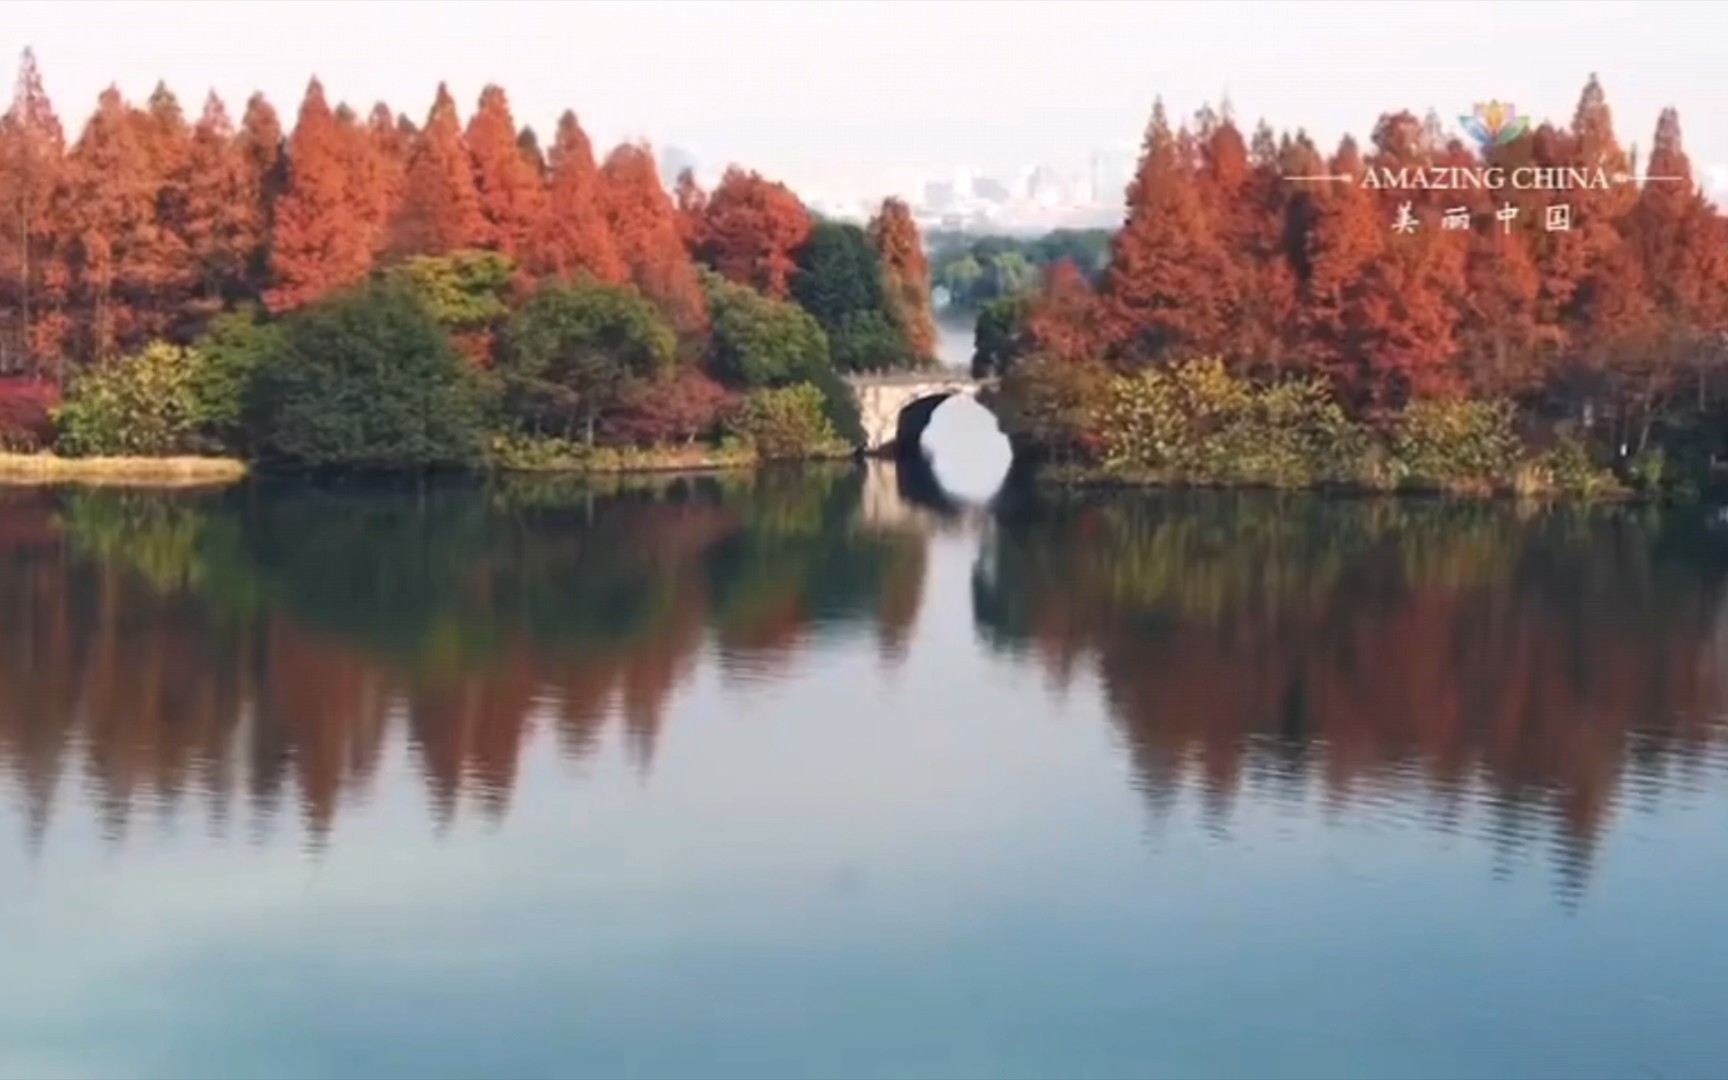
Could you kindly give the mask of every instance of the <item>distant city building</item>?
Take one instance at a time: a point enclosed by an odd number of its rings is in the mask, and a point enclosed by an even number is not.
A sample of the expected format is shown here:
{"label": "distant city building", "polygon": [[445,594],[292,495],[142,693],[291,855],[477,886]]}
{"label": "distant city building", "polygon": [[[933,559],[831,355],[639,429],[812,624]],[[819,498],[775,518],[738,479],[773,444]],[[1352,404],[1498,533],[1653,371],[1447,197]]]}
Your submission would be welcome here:
{"label": "distant city building", "polygon": [[1115,146],[1095,150],[1091,156],[1090,181],[1090,202],[1097,206],[1120,206],[1123,202],[1126,189],[1133,176],[1137,163],[1137,152],[1130,146]]}
{"label": "distant city building", "polygon": [[1069,201],[1070,192],[1066,190],[1062,175],[1054,167],[1044,164],[1039,164],[1033,168],[1026,180],[1025,195],[1028,200],[1042,206],[1056,206]]}
{"label": "distant city building", "polygon": [[977,176],[972,179],[971,186],[971,192],[974,197],[992,202],[1007,202],[1010,198],[1010,193],[1008,187],[996,178],[987,176]]}

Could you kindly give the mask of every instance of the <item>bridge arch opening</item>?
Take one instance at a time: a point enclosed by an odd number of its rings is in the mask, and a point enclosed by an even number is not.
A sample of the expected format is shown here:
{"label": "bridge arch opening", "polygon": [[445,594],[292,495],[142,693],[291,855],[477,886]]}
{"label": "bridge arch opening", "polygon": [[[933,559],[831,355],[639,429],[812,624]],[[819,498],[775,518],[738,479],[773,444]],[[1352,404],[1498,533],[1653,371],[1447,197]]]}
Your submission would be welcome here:
{"label": "bridge arch opening", "polygon": [[862,449],[867,455],[913,460],[929,459],[940,478],[960,496],[985,502],[1001,485],[1011,463],[1012,453],[992,414],[977,398],[986,385],[962,372],[938,369],[888,375],[854,376],[850,381],[858,402],[865,439]]}
{"label": "bridge arch opening", "polygon": [[1008,440],[1000,431],[995,415],[972,395],[955,394],[935,404],[919,432],[913,454],[937,485],[960,503],[987,504],[1002,488],[1011,469],[1013,454]]}

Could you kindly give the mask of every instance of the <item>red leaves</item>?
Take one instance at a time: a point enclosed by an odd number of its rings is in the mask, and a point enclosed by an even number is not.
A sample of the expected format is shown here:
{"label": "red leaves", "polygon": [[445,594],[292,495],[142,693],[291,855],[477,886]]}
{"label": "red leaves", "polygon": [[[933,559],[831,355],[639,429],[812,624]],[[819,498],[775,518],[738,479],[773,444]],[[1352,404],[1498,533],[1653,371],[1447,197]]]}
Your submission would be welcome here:
{"label": "red leaves", "polygon": [[390,223],[389,250],[394,257],[444,254],[464,248],[481,246],[490,233],[495,239],[497,230],[482,216],[475,178],[454,102],[444,85],[440,84],[432,109],[409,154],[401,202]]}
{"label": "red leaves", "polygon": [[638,445],[652,445],[689,442],[711,429],[733,399],[718,382],[693,367],[681,367],[663,378],[635,381],[627,387],[618,406],[603,423],[603,431],[609,441]]}
{"label": "red leaves", "polygon": [[603,283],[620,284],[629,277],[608,223],[601,182],[589,140],[573,112],[567,111],[560,117],[554,142],[548,156],[548,207],[545,228],[530,241],[528,268],[538,275],[568,278],[587,272]]}
{"label": "red leaves", "polygon": [[42,449],[51,444],[55,433],[50,411],[62,400],[59,390],[52,382],[31,378],[0,378],[0,451],[25,452]]}
{"label": "red leaves", "polygon": [[[783,184],[767,180],[757,173],[730,167],[702,208],[696,250],[701,258],[729,280],[749,286],[779,300],[788,298],[790,277],[796,268],[794,253],[810,232],[811,220],[802,202]],[[681,176],[679,192],[681,215],[685,204],[696,205],[701,198],[692,178],[687,189]]]}
{"label": "red leaves", "polygon": [[688,340],[706,333],[707,323],[706,303],[694,265],[680,237],[677,211],[662,185],[652,155],[644,144],[627,143],[613,149],[601,171],[604,199],[612,236],[632,281],[663,312],[681,339]]}
{"label": "red leaves", "polygon": [[887,198],[869,225],[869,235],[882,260],[889,305],[918,357],[934,361],[935,333],[932,309],[930,273],[919,231],[906,204],[897,198]]}
{"label": "red leaves", "polygon": [[353,153],[325,99],[321,84],[315,79],[310,83],[287,152],[292,165],[286,190],[276,205],[271,250],[272,285],[264,299],[275,312],[297,307],[338,288],[361,280],[372,266],[372,246],[368,221],[373,215],[376,193],[356,189],[352,175]]}
{"label": "red leaves", "polygon": [[504,90],[490,85],[482,93],[478,110],[470,120],[466,135],[467,148],[472,157],[474,178],[481,213],[485,223],[484,245],[520,260],[545,220],[547,200],[541,177],[518,146],[516,130]]}

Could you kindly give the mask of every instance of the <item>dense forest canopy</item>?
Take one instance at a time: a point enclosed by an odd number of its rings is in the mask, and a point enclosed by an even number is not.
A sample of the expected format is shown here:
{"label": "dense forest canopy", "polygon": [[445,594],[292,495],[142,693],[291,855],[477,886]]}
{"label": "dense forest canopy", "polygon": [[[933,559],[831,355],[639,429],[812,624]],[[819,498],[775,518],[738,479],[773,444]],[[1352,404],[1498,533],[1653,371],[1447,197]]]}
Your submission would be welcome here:
{"label": "dense forest canopy", "polygon": [[[1382,114],[1365,144],[1347,136],[1328,155],[1304,133],[1240,128],[1227,110],[1202,109],[1190,125],[1172,124],[1161,102],[1153,109],[1138,170],[1126,193],[1126,213],[1101,274],[1061,261],[1046,268],[1036,294],[991,300],[980,314],[976,362],[981,374],[1011,375],[1005,396],[1018,402],[1019,437],[1085,457],[1098,447],[1122,379],[1203,359],[1219,359],[1228,375],[1267,384],[1305,379],[1322,387],[1354,417],[1380,423],[1417,403],[1500,399],[1516,404],[1519,426],[1566,430],[1584,440],[1597,460],[1654,474],[1682,459],[1697,481],[1719,447],[1725,387],[1721,371],[1728,323],[1728,222],[1697,188],[1674,109],[1664,109],[1641,164],[1622,146],[1603,87],[1591,77],[1569,125],[1523,123],[1481,149],[1447,133],[1437,116],[1400,111]],[[1385,184],[1386,176],[1445,175],[1485,169],[1603,182],[1452,189]]]}
{"label": "dense forest canopy", "polygon": [[[548,141],[514,119],[504,88],[487,86],[467,119],[443,85],[419,122],[380,102],[364,114],[334,100],[314,77],[290,127],[260,94],[235,115],[212,93],[192,116],[165,84],[139,105],[108,89],[76,136],[64,130],[30,51],[24,53],[14,101],[0,120],[0,450],[56,444],[74,453],[141,452],[122,418],[147,413],[156,423],[148,451],[284,451],[306,462],[366,462],[403,440],[401,410],[378,401],[376,393],[435,395],[447,439],[407,438],[424,463],[470,459],[488,422],[501,433],[581,435],[588,444],[679,441],[726,429],[752,395],[811,386],[842,437],[849,405],[837,373],[932,364],[931,292],[921,238],[906,205],[888,198],[868,227],[842,238],[852,254],[835,261],[831,233],[785,185],[735,166],[707,193],[686,173],[668,186],[646,145],[626,143],[599,157],[574,113],[565,111]],[[330,332],[371,343],[309,375],[301,343]],[[776,354],[799,352],[799,365],[737,361],[741,341]],[[854,296],[848,308],[798,308],[803,297]],[[359,374],[374,360],[402,369],[386,381]],[[486,376],[471,380],[451,372],[446,353]],[[66,440],[62,415],[76,418],[75,437]],[[808,401],[803,391],[768,402]]]}

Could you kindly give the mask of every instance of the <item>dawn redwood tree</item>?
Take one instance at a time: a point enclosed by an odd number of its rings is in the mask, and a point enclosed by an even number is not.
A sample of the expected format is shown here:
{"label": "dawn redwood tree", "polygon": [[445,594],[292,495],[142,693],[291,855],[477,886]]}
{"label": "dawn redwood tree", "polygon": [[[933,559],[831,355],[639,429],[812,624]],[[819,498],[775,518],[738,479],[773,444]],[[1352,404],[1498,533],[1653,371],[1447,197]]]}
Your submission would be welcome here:
{"label": "dawn redwood tree", "polygon": [[630,274],[618,250],[607,215],[600,176],[588,138],[573,112],[565,111],[559,119],[555,139],[547,158],[547,211],[544,227],[532,238],[527,255],[527,268],[542,277],[574,278],[585,273],[604,283],[617,284],[628,280]]}
{"label": "dawn redwood tree", "polygon": [[930,272],[919,231],[906,204],[902,200],[890,197],[884,200],[869,226],[868,233],[881,260],[885,292],[890,313],[903,331],[915,357],[924,362],[934,362],[935,339]]}
{"label": "dawn redwood tree", "polygon": [[548,171],[546,157],[541,147],[538,136],[531,126],[523,126],[515,139],[518,152],[540,182],[544,185]]}
{"label": "dawn redwood tree", "polygon": [[1229,307],[1227,261],[1202,208],[1187,161],[1160,101],[1154,107],[1138,171],[1127,192],[1127,219],[1113,240],[1111,259],[1101,287],[1102,312],[1122,360],[1131,363],[1166,359],[1216,347]]}
{"label": "dawn redwood tree", "polygon": [[525,253],[534,235],[542,226],[546,212],[546,196],[542,179],[518,146],[515,126],[504,89],[490,84],[482,92],[476,112],[471,116],[465,140],[472,159],[475,183],[484,224],[483,245],[518,259]]}
{"label": "dawn redwood tree", "polygon": [[1485,396],[1520,396],[1537,389],[1543,376],[1544,335],[1538,320],[1540,279],[1524,238],[1484,223],[1471,232],[1466,255],[1465,286],[1458,302],[1456,330],[1461,371],[1473,393]]}
{"label": "dawn redwood tree", "polygon": [[[796,268],[795,252],[809,234],[811,223],[809,213],[794,193],[784,185],[735,166],[728,169],[699,212],[701,222],[696,243],[697,257],[728,279],[757,289],[778,300],[788,297],[790,279]],[[702,199],[700,190],[686,186],[682,176],[677,194],[679,221],[686,222]]]}
{"label": "dawn redwood tree", "polygon": [[163,263],[165,247],[157,217],[157,199],[161,186],[151,149],[146,143],[147,122],[125,104],[117,90],[111,87],[100,96],[99,104],[69,156],[58,215],[67,240],[64,249],[72,310],[76,321],[75,355],[87,362],[105,359],[130,349],[151,331],[150,309],[161,296],[161,285],[173,281],[176,267]]}
{"label": "dawn redwood tree", "polygon": [[[1299,341],[1295,326],[1298,261],[1291,258],[1292,237],[1301,242],[1303,220],[1294,201],[1297,195],[1282,169],[1278,139],[1263,122],[1255,131],[1248,152],[1248,170],[1224,216],[1227,242],[1234,262],[1236,306],[1219,353],[1242,369],[1278,379],[1292,362]],[[1222,183],[1233,157],[1228,134],[1214,137],[1218,144],[1207,151],[1214,163],[1210,167]]]}
{"label": "dawn redwood tree", "polygon": [[1247,284],[1255,278],[1259,254],[1256,249],[1258,221],[1255,204],[1247,197],[1251,171],[1248,146],[1232,118],[1227,101],[1219,113],[1207,105],[1196,114],[1194,140],[1197,165],[1193,182],[1201,211],[1222,252],[1224,279],[1221,290],[1231,304],[1223,320],[1222,336],[1216,351],[1233,366],[1255,359],[1243,351],[1245,341],[1258,337],[1244,325],[1243,299]]}
{"label": "dawn redwood tree", "polygon": [[1637,251],[1657,309],[1666,321],[1705,330],[1721,328],[1725,287],[1724,253],[1714,211],[1694,182],[1690,162],[1683,148],[1678,113],[1670,107],[1660,114],[1646,168],[1648,175],[1665,179],[1646,181],[1623,223],[1623,236]]}
{"label": "dawn redwood tree", "polygon": [[695,257],[703,238],[703,229],[708,197],[696,179],[693,170],[688,167],[680,171],[674,186],[674,200],[677,211],[680,236],[687,250]]}
{"label": "dawn redwood tree", "polygon": [[250,296],[262,296],[269,283],[269,248],[274,229],[277,202],[287,186],[286,144],[279,118],[274,108],[262,94],[256,93],[249,98],[236,139],[237,151],[242,161],[247,187],[254,192],[261,229],[256,247],[249,253],[245,274],[245,293]]}
{"label": "dawn redwood tree", "polygon": [[613,237],[633,283],[663,312],[682,342],[697,342],[707,330],[706,304],[694,264],[680,239],[676,209],[661,183],[652,153],[645,144],[627,143],[616,147],[608,156],[601,172],[603,194]]}
{"label": "dawn redwood tree", "polygon": [[1025,308],[1020,331],[1024,338],[1020,348],[1065,362],[1081,362],[1095,359],[1106,339],[1097,299],[1089,283],[1072,259],[1063,258],[1045,268],[1040,291]]}
{"label": "dawn redwood tree", "polygon": [[1329,164],[1327,173],[1352,177],[1349,182],[1304,181],[1314,198],[1314,218],[1306,239],[1307,272],[1302,299],[1303,352],[1306,366],[1333,379],[1341,399],[1359,405],[1369,391],[1363,384],[1363,344],[1369,300],[1367,281],[1369,268],[1382,253],[1389,224],[1381,218],[1372,195],[1358,184],[1364,164],[1354,139],[1346,136]]}
{"label": "dawn redwood tree", "polygon": [[369,114],[363,132],[348,144],[347,149],[358,173],[355,183],[357,201],[363,204],[374,259],[383,257],[390,239],[390,225],[403,198],[408,159],[412,148],[413,136],[404,130],[385,102],[377,102]]}
{"label": "dawn redwood tree", "polygon": [[268,235],[263,198],[221,99],[212,91],[194,129],[185,167],[183,234],[198,274],[190,314],[201,321],[247,296],[250,272]]}
{"label": "dawn redwood tree", "polygon": [[57,269],[51,254],[55,240],[53,197],[64,168],[65,140],[61,124],[46,93],[32,50],[24,49],[11,105],[0,121],[0,304],[15,315],[6,355],[0,358],[0,367],[16,367],[27,358],[31,372],[40,376],[46,356],[57,355],[65,328],[50,281]]}
{"label": "dawn redwood tree", "polygon": [[473,170],[455,104],[444,84],[440,84],[425,127],[418,134],[408,161],[402,198],[390,224],[389,252],[393,258],[444,254],[463,248],[480,246],[488,231],[475,186]]}
{"label": "dawn redwood tree", "polygon": [[288,149],[289,181],[277,203],[271,246],[272,285],[264,297],[273,312],[294,308],[365,277],[371,266],[372,254],[367,223],[370,209],[364,199],[357,198],[348,173],[353,158],[317,79],[311,80]]}

